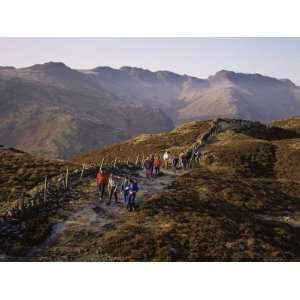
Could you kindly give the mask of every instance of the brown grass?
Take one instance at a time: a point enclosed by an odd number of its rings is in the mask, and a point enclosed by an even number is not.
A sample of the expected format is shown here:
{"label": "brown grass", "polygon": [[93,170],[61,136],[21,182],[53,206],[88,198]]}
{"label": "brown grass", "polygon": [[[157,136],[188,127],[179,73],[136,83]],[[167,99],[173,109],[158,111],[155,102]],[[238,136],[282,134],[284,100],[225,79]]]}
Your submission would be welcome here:
{"label": "brown grass", "polygon": [[124,220],[121,224],[97,237],[95,241],[95,249],[99,254],[95,254],[93,250],[79,259],[88,261],[90,256],[99,260],[108,257],[112,260],[121,261],[263,261],[290,260],[299,260],[300,254],[299,230],[279,222],[270,222],[259,220],[257,214],[278,215],[288,208],[292,211],[299,210],[300,206],[299,199],[294,197],[293,192],[299,195],[300,189],[299,185],[289,184],[282,186],[280,182],[267,182],[248,179],[239,179],[229,173],[215,173],[202,168],[180,177],[161,193],[156,195],[143,204],[138,212]]}
{"label": "brown grass", "polygon": [[9,149],[2,146],[0,149],[0,215],[6,212],[10,207],[22,194],[27,192],[37,185],[44,181],[45,175],[49,178],[65,172],[67,167],[71,169],[75,167],[74,164],[67,162],[51,160],[46,160],[26,153],[15,149]]}
{"label": "brown grass", "polygon": [[100,162],[105,157],[106,161],[110,162],[116,158],[127,161],[128,157],[130,161],[134,162],[139,154],[141,160],[143,155],[146,156],[150,154],[162,154],[168,148],[173,154],[177,154],[193,144],[199,136],[205,132],[209,127],[209,121],[199,121],[185,124],[170,131],[158,134],[147,134],[138,136],[135,138],[125,142],[115,144],[98,151],[94,151],[78,157],[74,159],[75,162],[86,163]]}

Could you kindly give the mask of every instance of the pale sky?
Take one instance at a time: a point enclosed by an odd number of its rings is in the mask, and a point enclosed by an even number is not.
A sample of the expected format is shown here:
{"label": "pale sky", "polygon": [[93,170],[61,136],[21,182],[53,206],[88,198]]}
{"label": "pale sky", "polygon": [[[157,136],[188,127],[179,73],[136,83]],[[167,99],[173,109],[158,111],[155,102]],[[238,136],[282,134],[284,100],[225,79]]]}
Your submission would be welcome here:
{"label": "pale sky", "polygon": [[70,67],[80,69],[87,69],[99,66],[109,66],[117,68],[125,65],[145,68],[153,71],[160,70],[167,70],[182,74],[186,74],[206,78],[222,69],[248,73],[259,73],[280,78],[289,78],[300,86],[300,38],[0,38],[0,66],[7,66],[23,67],[50,61],[63,62]]}

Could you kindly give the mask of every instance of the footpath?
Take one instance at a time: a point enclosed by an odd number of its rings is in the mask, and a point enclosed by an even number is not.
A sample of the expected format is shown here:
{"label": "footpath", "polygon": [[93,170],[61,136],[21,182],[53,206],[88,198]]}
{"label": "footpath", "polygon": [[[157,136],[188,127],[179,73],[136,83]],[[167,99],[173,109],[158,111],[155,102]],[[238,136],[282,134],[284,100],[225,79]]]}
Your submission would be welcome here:
{"label": "footpath", "polygon": [[[110,205],[106,205],[107,193],[103,200],[99,200],[95,179],[88,178],[80,184],[74,194],[71,204],[71,208],[62,211],[58,213],[56,219],[52,220],[54,224],[51,234],[42,244],[32,249],[23,260],[29,261],[70,261],[80,258],[80,254],[88,248],[87,245],[93,248],[93,239],[102,232],[114,226],[124,218],[129,217],[136,212],[128,212],[125,206],[122,193],[118,194],[120,203],[116,204],[113,200]],[[137,195],[136,202],[137,206],[151,196],[158,192],[175,179],[175,177],[181,173],[163,170],[164,175],[154,178],[146,179],[142,170],[134,177],[138,181],[140,190]]]}

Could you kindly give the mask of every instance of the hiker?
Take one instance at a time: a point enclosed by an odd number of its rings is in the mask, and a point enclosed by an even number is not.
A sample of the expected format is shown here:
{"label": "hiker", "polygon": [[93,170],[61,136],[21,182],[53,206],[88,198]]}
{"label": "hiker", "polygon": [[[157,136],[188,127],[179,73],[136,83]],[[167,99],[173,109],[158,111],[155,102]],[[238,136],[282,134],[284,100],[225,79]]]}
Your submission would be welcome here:
{"label": "hiker", "polygon": [[130,179],[129,182],[129,194],[128,203],[127,207],[128,211],[131,211],[136,209],[135,203],[136,195],[139,189],[137,181]]}
{"label": "hiker", "polygon": [[184,153],[180,153],[179,156],[179,168],[183,168],[183,164],[182,159],[184,155]]}
{"label": "hiker", "polygon": [[164,164],[165,169],[168,169],[168,165],[170,157],[170,152],[166,150],[163,156]]}
{"label": "hiker", "polygon": [[201,158],[201,152],[202,151],[198,150],[196,151],[195,152],[195,161],[199,162]]}
{"label": "hiker", "polygon": [[161,162],[159,155],[154,161],[154,176],[156,177],[158,176],[160,172]]}
{"label": "hiker", "polygon": [[186,156],[186,154],[184,153],[182,153],[181,158],[181,164],[183,169],[186,169],[187,165],[187,161],[188,163]]}
{"label": "hiker", "polygon": [[175,156],[174,157],[172,161],[172,166],[174,170],[174,172],[176,172],[177,166],[179,162],[179,158]]}
{"label": "hiker", "polygon": [[100,201],[103,197],[105,192],[106,185],[108,181],[108,180],[107,176],[103,170],[100,170],[97,174],[96,179],[98,190],[100,198]]}
{"label": "hiker", "polygon": [[154,177],[154,162],[155,160],[154,155],[151,155],[150,162],[150,173],[151,177]]}
{"label": "hiker", "polygon": [[129,182],[130,178],[126,176],[124,179],[124,180],[121,186],[121,191],[123,192],[124,200],[126,206],[128,205],[129,189]]}
{"label": "hiker", "polygon": [[113,195],[115,198],[115,202],[117,205],[118,201],[118,179],[120,179],[120,177],[112,174],[111,172],[108,182],[109,200],[107,203],[108,206],[109,204],[110,206]]}
{"label": "hiker", "polygon": [[144,167],[146,179],[147,178],[149,179],[151,175],[152,162],[151,161],[149,158],[148,156],[144,162]]}

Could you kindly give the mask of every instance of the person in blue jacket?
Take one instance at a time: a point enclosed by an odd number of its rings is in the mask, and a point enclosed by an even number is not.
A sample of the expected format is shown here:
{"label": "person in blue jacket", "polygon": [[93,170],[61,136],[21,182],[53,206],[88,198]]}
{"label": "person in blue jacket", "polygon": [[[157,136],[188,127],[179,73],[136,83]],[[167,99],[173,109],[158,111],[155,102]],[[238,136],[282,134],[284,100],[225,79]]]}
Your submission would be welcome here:
{"label": "person in blue jacket", "polygon": [[129,187],[130,181],[129,183],[129,178],[126,176],[122,184],[121,189],[121,190],[123,193],[125,205],[128,206],[129,191]]}
{"label": "person in blue jacket", "polygon": [[132,211],[136,209],[135,203],[136,195],[139,189],[137,181],[130,179],[129,182],[129,194],[128,203],[127,207],[128,211]]}

